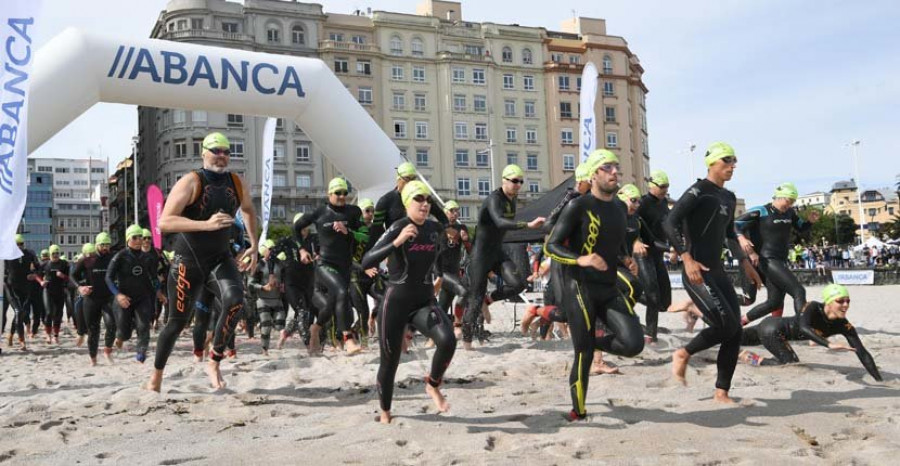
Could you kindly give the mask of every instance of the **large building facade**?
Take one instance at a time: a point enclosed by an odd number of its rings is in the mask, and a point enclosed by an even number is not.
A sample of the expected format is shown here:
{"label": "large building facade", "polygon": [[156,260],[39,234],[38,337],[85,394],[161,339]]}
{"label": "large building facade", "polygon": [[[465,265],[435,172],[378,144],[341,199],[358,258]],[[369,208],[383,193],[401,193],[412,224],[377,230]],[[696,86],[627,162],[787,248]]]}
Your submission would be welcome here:
{"label": "large building facade", "polygon": [[[840,181],[834,184],[830,193],[830,199],[825,211],[839,215],[846,215],[852,218],[857,225],[861,225],[866,231],[867,236],[877,235],[882,225],[892,222],[896,215],[900,214],[900,196],[890,188],[864,190],[861,194],[857,195],[857,185],[853,179],[849,181]],[[860,209],[863,215],[862,221],[860,221]],[[863,201],[861,210],[860,208],[859,200]],[[857,230],[858,235],[863,231]]]}
{"label": "large building facade", "polygon": [[26,205],[18,232],[24,235],[26,247],[38,253],[43,249],[48,248],[53,242],[53,173],[43,172],[45,173],[30,172],[29,177],[29,182],[27,190]]}
{"label": "large building facade", "polygon": [[[622,38],[606,36],[604,21],[581,18],[561,34],[541,28],[465,21],[461,3],[425,0],[413,14],[380,11],[351,14],[325,13],[320,5],[278,0],[245,0],[243,4],[221,0],[171,0],[150,34],[155,38],[322,59],[397,146],[397,164],[405,159],[414,163],[443,199],[458,199],[464,219],[475,219],[482,200],[499,183],[499,173],[507,163],[518,163],[527,173],[522,198],[527,201],[553,188],[573,173],[578,136],[576,76],[586,61],[613,60],[603,82],[613,82],[611,94],[598,97],[598,115],[613,116],[598,122],[597,132],[620,157],[627,180],[642,184],[649,171],[642,69]],[[152,182],[167,192],[181,176],[200,166],[201,140],[210,131],[222,131],[232,141],[232,169],[243,176],[258,204],[262,172],[260,152],[264,118],[235,114],[219,114],[198,110],[139,107],[138,173],[141,192]],[[326,156],[293,122],[280,122],[276,133],[273,211],[274,221],[285,221],[321,202],[327,180],[341,173],[327,161]],[[561,74],[572,74],[569,88],[560,90]],[[563,100],[570,102],[570,115],[561,114]],[[571,64],[578,57],[574,67],[560,67],[561,60]],[[571,139],[562,133],[571,126]],[[366,157],[366,148],[360,148],[359,157]],[[557,60],[561,47],[567,55]]]}

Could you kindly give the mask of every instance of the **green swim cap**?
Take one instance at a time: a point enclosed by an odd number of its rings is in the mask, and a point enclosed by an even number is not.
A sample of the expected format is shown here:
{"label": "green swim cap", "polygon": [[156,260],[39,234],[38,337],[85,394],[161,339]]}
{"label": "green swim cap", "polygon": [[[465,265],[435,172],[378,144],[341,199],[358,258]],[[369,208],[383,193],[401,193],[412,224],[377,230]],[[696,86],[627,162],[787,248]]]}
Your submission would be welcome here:
{"label": "green swim cap", "polygon": [[163,255],[170,261],[174,258],[174,251],[163,251]]}
{"label": "green swim cap", "polygon": [[275,257],[279,260],[283,261],[287,259],[287,257],[286,253],[282,252]]}
{"label": "green swim cap", "polygon": [[134,224],[128,227],[126,231],[126,236],[125,234],[126,241],[134,237],[143,237],[143,228],[139,225]]}
{"label": "green swim cap", "polygon": [[520,178],[524,178],[525,174],[521,167],[515,164],[509,164],[503,169],[502,174],[502,178],[509,179]]}
{"label": "green swim cap", "polygon": [[448,200],[444,205],[444,210],[447,211],[454,209],[459,209],[460,207],[458,203],[454,200]]}
{"label": "green swim cap", "polygon": [[24,244],[25,240],[23,235],[19,234],[16,234],[15,237],[15,242],[18,244]]}
{"label": "green swim cap", "polygon": [[292,224],[296,223],[298,221],[302,218],[304,214],[302,213],[303,212],[295,214],[295,215],[293,219]]}
{"label": "green swim cap", "polygon": [[340,177],[337,177],[332,179],[329,183],[328,188],[328,194],[332,194],[338,191],[350,191],[346,180]]}
{"label": "green swim cap", "polygon": [[145,228],[146,229],[142,229],[142,237],[145,238],[152,238],[152,234],[150,230]]}
{"label": "green swim cap", "polygon": [[641,194],[639,189],[633,184],[629,183],[621,187],[618,193],[618,197],[623,201],[635,198],[640,198]]}
{"label": "green swim cap", "polygon": [[669,184],[669,179],[667,175],[664,171],[660,170],[656,170],[651,173],[651,177],[650,182],[658,186],[667,185]]}
{"label": "green swim cap", "polygon": [[581,163],[576,167],[575,172],[575,182],[590,182],[591,174],[588,169],[588,165],[585,163]]}
{"label": "green swim cap", "polygon": [[268,248],[270,249],[275,247],[277,245],[276,244],[273,239],[268,239],[263,243],[262,247]]}
{"label": "green swim cap", "polygon": [[705,163],[707,167],[709,167],[719,160],[726,157],[736,157],[735,152],[732,146],[723,142],[713,142],[708,148],[705,157]]}
{"label": "green swim cap", "polygon": [[836,284],[830,284],[823,289],[822,293],[822,297],[824,304],[828,304],[837,299],[842,298],[849,298],[849,293],[846,287],[842,285]]}
{"label": "green swim cap", "polygon": [[45,256],[49,256],[49,250],[47,249],[43,249],[40,254],[42,257]]}
{"label": "green swim cap", "polygon": [[414,165],[410,162],[403,162],[396,168],[397,176],[405,178],[410,177],[417,177],[417,173]]}
{"label": "green swim cap", "polygon": [[208,150],[215,149],[229,149],[230,145],[229,141],[225,135],[219,132],[213,132],[205,137],[202,144],[203,148]]}
{"label": "green swim cap", "polygon": [[374,203],[371,199],[367,198],[360,198],[357,203],[358,207],[362,210],[364,210],[368,208],[374,208]]}
{"label": "green swim cap", "polygon": [[795,201],[798,197],[798,191],[795,185],[789,182],[785,182],[776,187],[773,198],[787,198]]}
{"label": "green swim cap", "polygon": [[96,253],[96,247],[91,243],[85,243],[82,248],[82,254],[92,254]]}
{"label": "green swim cap", "polygon": [[426,185],[422,182],[417,180],[413,180],[406,184],[402,191],[401,196],[404,207],[407,207],[414,197],[421,195],[430,196],[430,191]]}
{"label": "green swim cap", "polygon": [[49,247],[48,252],[49,254],[60,253],[60,248],[59,246],[54,244]]}
{"label": "green swim cap", "polygon": [[110,245],[111,243],[111,239],[110,235],[106,232],[101,232],[96,235],[94,243],[99,246],[100,245]]}
{"label": "green swim cap", "polygon": [[604,149],[599,149],[592,152],[584,163],[587,167],[587,168],[590,177],[597,171],[601,165],[613,163],[619,164],[619,158],[611,151]]}
{"label": "green swim cap", "polygon": [[77,254],[73,257],[73,261],[76,262],[80,261],[84,256],[83,254]]}

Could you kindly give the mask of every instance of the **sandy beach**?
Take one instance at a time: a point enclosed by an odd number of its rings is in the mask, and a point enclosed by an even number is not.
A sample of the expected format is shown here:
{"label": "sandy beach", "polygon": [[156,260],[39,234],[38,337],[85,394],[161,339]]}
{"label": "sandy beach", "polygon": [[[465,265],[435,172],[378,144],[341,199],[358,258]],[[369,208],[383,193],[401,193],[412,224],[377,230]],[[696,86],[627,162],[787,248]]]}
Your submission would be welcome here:
{"label": "sandy beach", "polygon": [[[623,374],[591,377],[588,396],[588,421],[569,424],[562,415],[570,409],[567,379],[573,353],[568,339],[538,343],[514,331],[513,314],[522,315],[523,305],[494,304],[493,340],[471,353],[458,348],[443,388],[452,410],[439,416],[424,391],[423,378],[432,357],[421,336],[400,365],[391,426],[374,423],[378,410],[374,384],[378,363],[377,346],[353,358],[326,351],[324,357],[310,358],[295,338],[284,349],[263,357],[257,341],[238,336],[238,357],[222,364],[228,388],[214,393],[208,387],[202,364],[192,362],[190,339],[182,337],[170,361],[161,395],[141,389],[153,365],[135,363],[131,351],[119,352],[112,366],[102,359],[97,367],[88,367],[87,348],[76,348],[70,335],[57,347],[34,341],[28,353],[5,348],[0,359],[0,463],[61,465],[122,463],[164,465],[193,464],[571,464],[896,464],[892,455],[900,451],[900,314],[900,286],[851,287],[852,305],[848,316],[881,369],[885,382],[874,382],[852,352],[834,352],[799,341],[793,345],[803,363],[784,367],[738,365],[731,394],[739,401],[738,407],[723,407],[712,403],[715,349],[694,356],[688,372],[688,388],[670,380],[670,353],[690,338],[680,314],[661,315],[660,325],[671,330],[635,359],[607,357]],[[807,294],[815,299],[822,289],[814,286]],[[676,301],[687,296],[680,290],[674,293]],[[752,350],[768,356],[763,347]]]}

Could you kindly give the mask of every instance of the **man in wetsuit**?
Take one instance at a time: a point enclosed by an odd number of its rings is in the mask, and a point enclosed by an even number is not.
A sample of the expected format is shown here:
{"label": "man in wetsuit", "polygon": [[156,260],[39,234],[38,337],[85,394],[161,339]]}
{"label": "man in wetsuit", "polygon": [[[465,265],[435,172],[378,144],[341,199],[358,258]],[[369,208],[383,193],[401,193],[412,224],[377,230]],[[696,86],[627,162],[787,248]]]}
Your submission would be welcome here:
{"label": "man in wetsuit", "polygon": [[[464,255],[470,254],[472,248],[467,226],[458,220],[460,207],[456,201],[451,200],[445,203],[444,209],[448,219],[448,225],[443,239],[444,243],[436,264],[436,271],[439,278],[439,290],[438,306],[444,312],[461,320],[464,308],[462,304],[467,298],[469,289],[468,284],[462,274],[462,263]],[[453,314],[448,313],[455,297],[459,300]]]}
{"label": "man in wetsuit", "polygon": [[[561,273],[567,299],[562,300],[576,357],[569,378],[572,406],[567,418],[572,421],[586,418],[586,398],[591,364],[595,349],[626,357],[635,356],[642,351],[644,344],[639,320],[617,288],[617,266],[621,264],[629,268],[633,262],[626,254],[626,207],[616,196],[618,189],[619,160],[611,151],[601,149],[593,152],[584,163],[592,175],[591,192],[572,200],[564,209],[545,244],[545,252],[554,261],[563,265]],[[594,325],[598,317],[608,330],[602,337],[597,338]]]}
{"label": "man in wetsuit", "polygon": [[[737,162],[734,149],[726,143],[718,142],[710,145],[705,156],[708,173],[707,178],[699,180],[686,191],[675,205],[663,224],[667,237],[684,262],[683,280],[686,290],[703,315],[709,326],[700,331],[687,345],[673,352],[673,374],[681,383],[686,383],[685,375],[690,356],[719,344],[715,402],[734,403],[728,395],[740,348],[741,335],[740,310],[737,294],[720,258],[726,238],[737,241],[734,225],[735,195],[723,187],[732,178]],[[739,248],[735,248],[734,254],[740,260],[748,277],[759,286],[760,280],[752,265]]]}
{"label": "man in wetsuit", "polygon": [[[319,252],[319,245],[318,234],[310,233],[310,226],[301,229],[298,239],[291,236],[281,240],[271,249],[270,258],[267,262],[270,275],[274,273],[275,265],[282,267],[284,280],[283,285],[288,308],[285,313],[293,308],[294,315],[285,322],[275,322],[276,326],[282,327],[276,348],[281,349],[286,341],[294,331],[298,329],[304,344],[308,347],[310,343],[310,328],[317,313],[313,303],[315,288],[315,259]],[[294,216],[292,224],[296,224],[305,214],[298,213]],[[300,250],[305,250],[308,254],[302,255]]]}
{"label": "man in wetsuit", "polygon": [[[363,198],[358,201],[357,205],[362,211],[361,224],[355,238],[353,252],[353,270],[351,274],[351,283],[350,292],[352,305],[358,315],[358,327],[354,325],[354,330],[359,333],[363,346],[368,347],[368,338],[372,330],[371,324],[379,310],[383,297],[384,287],[377,267],[366,269],[361,268],[361,262],[364,255],[374,244],[369,235],[374,216],[374,204],[371,199]],[[370,295],[375,302],[375,308],[371,315],[368,300]]]}
{"label": "man in wetsuit", "polygon": [[[516,264],[506,255],[501,247],[506,231],[526,228],[533,229],[542,228],[545,217],[538,217],[528,222],[515,222],[517,195],[524,182],[524,172],[519,166],[512,164],[506,166],[502,172],[502,185],[488,196],[483,203],[478,217],[477,232],[468,271],[470,291],[467,307],[464,315],[462,328],[464,347],[468,350],[472,350],[472,341],[483,305],[502,300],[518,295],[526,286],[525,278],[518,271]],[[492,292],[490,296],[486,296],[488,275],[492,271],[502,277],[503,285]],[[483,338],[479,330],[479,339]]]}
{"label": "man in wetsuit", "polygon": [[85,325],[88,338],[88,347],[91,364],[95,366],[99,345],[100,324],[102,320],[106,328],[104,354],[108,361],[112,362],[112,353],[117,327],[112,307],[113,303],[113,295],[106,282],[106,274],[113,256],[110,251],[111,238],[107,232],[100,232],[95,239],[95,253],[88,255],[77,264],[73,273],[73,279],[80,283],[78,291],[83,301],[82,305]]}
{"label": "man in wetsuit", "polygon": [[[218,364],[225,356],[226,346],[240,318],[244,300],[242,270],[254,270],[257,262],[258,239],[256,235],[256,218],[251,196],[238,175],[227,171],[230,155],[230,143],[222,133],[211,133],[203,141],[203,167],[181,178],[170,191],[159,222],[160,231],[174,236],[174,254],[170,269],[168,283],[168,300],[172,309],[167,323],[160,333],[154,367],[148,386],[149,390],[160,391],[164,368],[178,337],[188,322],[195,302],[203,289],[210,289],[223,308],[216,323],[210,360],[206,371],[213,388],[222,388],[225,384]],[[232,229],[239,209],[249,235],[250,245],[235,261],[230,245],[233,234]],[[250,262],[243,262],[244,257],[250,257]]]}
{"label": "man in wetsuit", "polygon": [[752,208],[738,218],[735,223],[741,248],[759,270],[760,276],[764,278],[767,291],[767,300],[750,310],[742,320],[743,325],[783,308],[785,294],[790,294],[793,298],[795,314],[799,314],[806,303],[806,290],[791,271],[787,262],[792,230],[802,235],[807,233],[819,217],[818,211],[811,211],[808,222],[800,218],[793,206],[798,196],[797,188],[791,183],[783,183],[776,188],[772,202],[765,205]]}
{"label": "man in wetsuit", "polygon": [[8,336],[8,346],[12,346],[14,335],[18,333],[19,345],[22,350],[26,350],[25,335],[26,331],[25,321],[31,307],[31,289],[35,281],[35,274],[39,273],[40,263],[32,250],[25,248],[25,241],[23,235],[17,234],[15,240],[23,255],[17,259],[5,261],[5,270],[4,287],[9,304],[13,309],[13,317]]}
{"label": "man in wetsuit", "polygon": [[43,295],[44,288],[41,282],[44,267],[50,260],[49,249],[44,249],[40,251],[39,260],[39,266],[35,273],[30,292],[30,300],[31,308],[25,319],[27,333],[29,320],[31,324],[30,336],[32,340],[35,339],[45,316],[46,312]]}
{"label": "man in wetsuit", "polygon": [[664,263],[664,255],[669,250],[662,224],[669,213],[668,202],[669,177],[661,169],[651,172],[649,192],[642,196],[637,214],[645,228],[642,232],[642,242],[645,248],[638,248],[634,256],[639,268],[639,277],[644,287],[646,302],[646,333],[652,343],[657,341],[658,325],[658,314],[666,311],[671,304],[671,286],[668,273]]}
{"label": "man in wetsuit", "polygon": [[59,343],[59,333],[63,315],[69,281],[68,275],[70,269],[68,261],[61,257],[61,252],[58,245],[51,245],[49,249],[50,260],[44,263],[41,275],[40,282],[43,289],[43,301],[46,314],[44,320],[45,328],[47,335],[47,342]]}

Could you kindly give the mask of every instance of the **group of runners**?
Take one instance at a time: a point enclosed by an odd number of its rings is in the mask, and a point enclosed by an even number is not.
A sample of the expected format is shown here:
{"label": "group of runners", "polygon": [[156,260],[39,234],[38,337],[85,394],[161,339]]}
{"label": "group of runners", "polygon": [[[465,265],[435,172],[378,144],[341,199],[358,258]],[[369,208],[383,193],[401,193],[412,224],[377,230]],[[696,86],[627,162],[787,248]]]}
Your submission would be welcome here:
{"label": "group of runners", "polygon": [[[765,359],[740,347],[763,344],[780,364],[799,361],[788,341],[806,339],[832,349],[854,351],[873,378],[882,380],[873,360],[846,317],[850,299],[846,287],[827,285],[820,301],[807,301],[805,291],[785,263],[792,232],[804,233],[817,216],[801,219],[793,207],[798,192],[790,182],[777,186],[771,203],[754,208],[735,220],[736,196],[724,187],[738,165],[734,149],[726,143],[712,143],[705,155],[707,178],[695,181],[669,210],[667,174],[654,171],[645,195],[633,184],[620,185],[619,159],[609,150],[596,150],[576,169],[575,184],[546,219],[516,220],[516,202],[526,174],[513,164],[503,168],[501,185],[484,200],[474,232],[459,221],[459,205],[452,200],[440,205],[409,162],[396,167],[396,187],[375,202],[365,198],[349,204],[350,187],[342,177],[330,180],[326,201],[312,212],[294,216],[291,237],[258,244],[256,218],[251,198],[239,176],[228,171],[230,145],[224,134],[212,133],[203,140],[203,166],[180,179],[170,192],[158,223],[172,250],[161,255],[152,246],[150,231],[133,224],[126,231],[126,248],[112,254],[109,235],[101,232],[72,265],[62,258],[57,245],[37,257],[17,238],[23,257],[6,262],[5,302],[13,311],[7,343],[26,349],[26,336],[37,337],[42,322],[48,343],[57,343],[66,308],[82,345],[85,337],[91,364],[97,364],[102,320],[105,328],[104,353],[108,359],[136,330],[135,360],[143,364],[149,354],[151,329],[161,322],[148,389],[160,391],[167,362],[179,337],[191,321],[195,360],[208,359],[206,372],[214,389],[224,387],[219,361],[235,355],[235,334],[240,324],[252,338],[258,324],[262,351],[268,355],[275,330],[279,349],[296,332],[312,356],[330,342],[335,348],[355,355],[377,338],[380,357],[377,384],[382,423],[390,423],[395,373],[413,331],[426,336],[434,352],[424,388],[440,413],[450,408],[439,388],[460,340],[467,351],[490,334],[484,327],[490,304],[520,295],[528,278],[501,245],[508,230],[537,229],[546,234],[543,249],[549,263],[543,306],[531,306],[522,320],[523,332],[537,326],[545,335],[553,325],[562,325],[573,343],[574,359],[569,380],[573,409],[565,416],[572,421],[584,419],[590,373],[615,371],[602,361],[603,352],[631,358],[658,340],[658,313],[681,310],[698,315],[707,325],[672,355],[672,375],[683,383],[691,355],[719,345],[714,400],[727,403],[735,368],[740,359],[756,364]],[[684,285],[692,302],[672,304],[669,277],[662,257],[672,248],[683,260]],[[720,259],[725,244],[740,261],[745,284],[740,298]],[[742,317],[740,307],[754,303],[757,289],[765,283],[769,298]],[[794,298],[794,316],[780,316],[786,293]],[[634,307],[639,301],[647,307],[643,326]],[[828,342],[828,336],[843,334],[850,345]],[[744,328],[749,322],[769,315],[757,326]],[[238,212],[244,220],[243,230],[235,223]]]}

